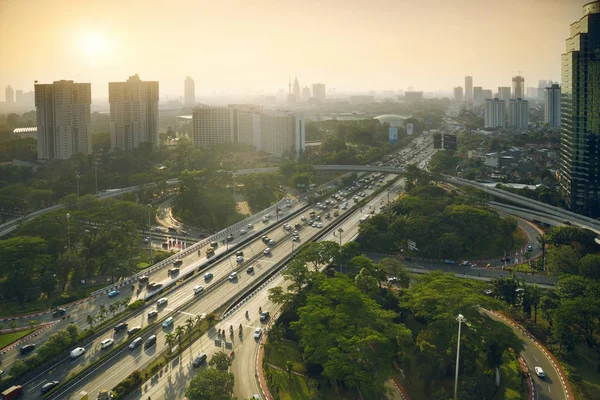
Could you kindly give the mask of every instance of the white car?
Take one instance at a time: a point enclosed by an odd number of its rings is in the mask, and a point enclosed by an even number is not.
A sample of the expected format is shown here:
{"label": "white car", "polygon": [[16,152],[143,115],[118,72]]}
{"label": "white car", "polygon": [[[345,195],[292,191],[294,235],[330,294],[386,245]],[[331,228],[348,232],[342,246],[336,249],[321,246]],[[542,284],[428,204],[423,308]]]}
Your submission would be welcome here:
{"label": "white car", "polygon": [[244,229],[242,229],[241,231],[240,229],[240,234],[245,234],[248,232]]}
{"label": "white car", "polygon": [[110,338],[106,339],[101,342],[101,348],[103,349],[107,348],[112,345],[114,344],[114,339]]}
{"label": "white car", "polygon": [[193,288],[194,294],[198,294],[204,291],[204,286],[196,286]]}
{"label": "white car", "polygon": [[237,277],[237,272],[232,272],[229,276],[229,280],[232,281],[236,279]]}
{"label": "white car", "polygon": [[322,228],[323,226],[323,224],[322,223],[318,223],[317,226],[317,228]]}
{"label": "white car", "polygon": [[262,333],[262,329],[259,327],[257,327],[254,332],[254,337],[255,339],[259,339],[261,337]]}
{"label": "white car", "polygon": [[242,256],[238,256],[237,255],[236,260],[239,263],[243,263],[244,259],[244,257]]}
{"label": "white car", "polygon": [[537,365],[534,369],[534,370],[536,374],[539,378],[544,378],[545,376],[545,374],[542,368],[538,366]]}
{"label": "white car", "polygon": [[161,306],[167,304],[168,302],[168,298],[159,298],[157,302],[157,306]]}
{"label": "white car", "polygon": [[73,359],[78,357],[85,353],[85,348],[81,347],[78,347],[76,348],[70,352],[70,357],[73,358]]}
{"label": "white car", "polygon": [[302,216],[301,217],[301,221],[305,222],[307,219],[304,215]]}
{"label": "white car", "polygon": [[263,251],[264,255],[269,255],[271,252],[271,248],[267,248]]}

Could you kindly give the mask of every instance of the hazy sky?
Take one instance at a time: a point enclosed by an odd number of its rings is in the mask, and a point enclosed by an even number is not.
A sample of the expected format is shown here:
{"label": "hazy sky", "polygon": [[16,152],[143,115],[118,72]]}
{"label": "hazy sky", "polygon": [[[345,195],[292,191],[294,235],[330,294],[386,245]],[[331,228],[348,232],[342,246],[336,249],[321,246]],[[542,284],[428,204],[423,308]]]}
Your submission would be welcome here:
{"label": "hazy sky", "polygon": [[33,90],[33,80],[45,83],[65,79],[92,83],[92,97],[108,97],[108,81],[121,81],[138,72],[143,80],[159,80],[161,93],[182,96],[184,76],[195,78],[197,94],[226,91],[241,93],[248,90],[271,92],[286,87],[289,74],[298,76],[301,86],[322,82],[338,90],[405,89],[410,86],[424,91],[449,90],[464,83],[464,75],[474,75],[474,85],[494,89],[502,85],[510,86],[510,78],[522,70],[528,86],[537,86],[538,79],[560,80],[560,55],[564,50],[570,24],[582,16],[582,5],[591,0],[295,0],[210,0],[0,0],[0,101],[4,99],[4,88],[9,84],[15,89]]}

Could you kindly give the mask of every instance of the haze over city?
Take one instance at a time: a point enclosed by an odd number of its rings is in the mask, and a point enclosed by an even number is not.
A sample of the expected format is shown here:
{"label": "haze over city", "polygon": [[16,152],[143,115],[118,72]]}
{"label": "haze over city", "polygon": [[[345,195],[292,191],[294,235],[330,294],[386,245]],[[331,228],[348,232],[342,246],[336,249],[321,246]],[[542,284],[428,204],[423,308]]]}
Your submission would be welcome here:
{"label": "haze over city", "polygon": [[5,55],[0,62],[0,85],[33,90],[33,81],[46,82],[63,79],[92,83],[92,98],[108,97],[108,82],[123,80],[137,72],[142,79],[160,81],[161,95],[182,96],[182,79],[188,75],[195,77],[198,96],[216,93],[272,93],[286,88],[289,77],[298,76],[302,85],[321,81],[338,91],[394,90],[412,88],[429,92],[451,92],[453,86],[462,84],[465,75],[473,75],[477,85],[486,87],[509,86],[511,77],[521,73],[532,86],[540,79],[560,80],[560,54],[564,52],[570,24],[581,16],[581,7],[588,0],[511,0],[500,2],[469,0],[337,1],[276,2],[261,0],[252,2],[234,1],[209,2],[203,1],[78,1],[0,0],[0,48]]}

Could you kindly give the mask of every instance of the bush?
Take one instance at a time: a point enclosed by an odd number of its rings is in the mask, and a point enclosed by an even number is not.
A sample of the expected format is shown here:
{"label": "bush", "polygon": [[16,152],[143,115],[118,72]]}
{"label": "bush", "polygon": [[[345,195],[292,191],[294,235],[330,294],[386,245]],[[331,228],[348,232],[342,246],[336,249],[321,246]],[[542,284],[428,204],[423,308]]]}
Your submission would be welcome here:
{"label": "bush", "polygon": [[128,305],[128,308],[131,310],[136,310],[143,306],[144,305],[144,301],[141,299],[139,299],[135,301]]}
{"label": "bush", "polygon": [[72,294],[73,295],[62,295],[59,297],[53,300],[52,305],[54,307],[70,303],[75,301],[79,299],[80,298],[76,295]]}
{"label": "bush", "polygon": [[132,373],[113,388],[114,395],[114,399],[116,400],[125,398],[130,393],[139,387],[140,387],[143,382],[140,370],[136,370],[132,372]]}

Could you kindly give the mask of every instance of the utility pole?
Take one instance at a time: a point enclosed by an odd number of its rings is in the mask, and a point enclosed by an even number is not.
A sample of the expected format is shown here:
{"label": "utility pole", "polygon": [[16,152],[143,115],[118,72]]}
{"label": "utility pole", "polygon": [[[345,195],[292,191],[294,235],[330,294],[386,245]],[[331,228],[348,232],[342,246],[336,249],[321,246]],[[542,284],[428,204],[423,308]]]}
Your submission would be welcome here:
{"label": "utility pole", "polygon": [[77,199],[79,200],[80,195],[79,186],[79,182],[80,176],[78,173],[76,176],[77,193]]}
{"label": "utility pole", "polygon": [[456,319],[459,323],[458,334],[457,347],[456,368],[455,375],[454,400],[457,400],[457,386],[458,382],[459,366],[460,345],[461,331],[461,326],[462,322],[466,322],[466,318],[461,314],[459,314]]}
{"label": "utility pole", "polygon": [[96,161],[94,161],[95,173],[95,193],[97,196],[98,192],[98,187],[97,170],[98,162]]}
{"label": "utility pole", "polygon": [[150,217],[151,209],[151,204],[149,204],[147,205],[148,209],[148,226],[149,232],[148,230],[149,235],[150,261],[150,265],[152,265],[152,247],[151,228],[151,221]]}
{"label": "utility pole", "polygon": [[67,222],[68,240],[68,253],[69,261],[71,261],[71,252],[70,233],[70,214],[68,213],[66,214]]}

